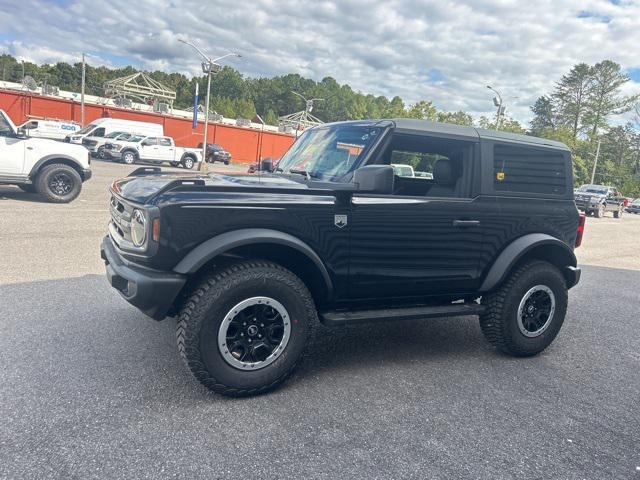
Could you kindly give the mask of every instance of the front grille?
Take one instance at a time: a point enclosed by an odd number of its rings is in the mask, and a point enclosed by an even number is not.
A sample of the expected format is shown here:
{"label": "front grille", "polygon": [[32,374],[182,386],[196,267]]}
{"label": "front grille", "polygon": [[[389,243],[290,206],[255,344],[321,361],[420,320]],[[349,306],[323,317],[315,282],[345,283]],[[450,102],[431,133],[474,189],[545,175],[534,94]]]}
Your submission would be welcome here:
{"label": "front grille", "polygon": [[84,138],[82,141],[82,144],[91,147],[97,145],[97,141]]}
{"label": "front grille", "polygon": [[133,208],[120,200],[113,194],[110,201],[111,224],[116,232],[121,238],[114,238],[117,244],[119,240],[124,240],[127,242],[131,242],[131,215]]}

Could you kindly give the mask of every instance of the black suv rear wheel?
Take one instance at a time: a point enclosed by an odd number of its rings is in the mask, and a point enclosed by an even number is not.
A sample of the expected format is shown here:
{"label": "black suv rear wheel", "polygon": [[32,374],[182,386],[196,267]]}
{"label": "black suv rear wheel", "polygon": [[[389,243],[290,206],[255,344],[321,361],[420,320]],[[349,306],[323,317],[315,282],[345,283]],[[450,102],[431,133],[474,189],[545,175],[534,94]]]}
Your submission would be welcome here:
{"label": "black suv rear wheel", "polygon": [[531,356],[540,353],[555,339],[563,323],[567,307],[567,289],[565,280],[558,268],[544,261],[535,260],[524,264],[511,273],[499,289],[483,297],[482,301],[487,307],[486,312],[480,316],[480,326],[487,340],[504,353],[515,356]]}
{"label": "black suv rear wheel", "polygon": [[272,262],[253,260],[236,263],[212,273],[201,282],[187,301],[179,316],[177,331],[178,348],[186,364],[201,383],[211,390],[225,395],[236,396],[257,394],[270,390],[286,380],[293,371],[304,349],[310,332],[317,318],[313,299],[303,282],[291,272]]}

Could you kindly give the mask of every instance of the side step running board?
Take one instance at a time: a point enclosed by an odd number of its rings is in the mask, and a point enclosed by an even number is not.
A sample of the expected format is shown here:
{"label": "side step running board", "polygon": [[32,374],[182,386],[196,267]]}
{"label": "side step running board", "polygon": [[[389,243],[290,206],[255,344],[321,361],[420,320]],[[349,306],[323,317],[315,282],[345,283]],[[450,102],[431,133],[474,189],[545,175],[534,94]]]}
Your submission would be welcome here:
{"label": "side step running board", "polygon": [[475,303],[460,303],[441,306],[427,306],[373,310],[345,311],[329,311],[320,313],[320,319],[323,324],[329,327],[335,327],[363,323],[391,320],[407,320],[470,315],[477,315],[482,314],[485,310],[485,306]]}

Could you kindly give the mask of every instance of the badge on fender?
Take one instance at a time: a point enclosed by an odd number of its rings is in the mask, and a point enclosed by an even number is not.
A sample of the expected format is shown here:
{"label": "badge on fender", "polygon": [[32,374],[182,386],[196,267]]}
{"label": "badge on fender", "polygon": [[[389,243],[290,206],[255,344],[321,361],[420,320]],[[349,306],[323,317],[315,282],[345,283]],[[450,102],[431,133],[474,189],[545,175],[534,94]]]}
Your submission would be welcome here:
{"label": "badge on fender", "polygon": [[340,215],[334,215],[334,225],[339,228],[342,228],[348,225],[348,219],[347,215],[342,214]]}

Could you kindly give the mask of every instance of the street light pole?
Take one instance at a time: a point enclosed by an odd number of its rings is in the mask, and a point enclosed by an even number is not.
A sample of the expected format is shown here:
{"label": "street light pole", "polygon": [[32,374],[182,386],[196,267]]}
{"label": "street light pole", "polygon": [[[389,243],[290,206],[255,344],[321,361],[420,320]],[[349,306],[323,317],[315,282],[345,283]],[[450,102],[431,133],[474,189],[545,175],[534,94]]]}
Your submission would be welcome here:
{"label": "street light pole", "polygon": [[492,91],[497,95],[498,100],[497,105],[494,98],[494,104],[497,108],[496,117],[496,129],[498,129],[500,125],[500,120],[501,116],[503,113],[503,101],[502,97],[499,92],[489,85],[487,85],[487,88]]}
{"label": "street light pole", "polygon": [[207,138],[209,118],[210,92],[211,78],[214,68],[220,69],[220,65],[215,63],[227,57],[232,56],[242,57],[240,54],[234,53],[229,53],[213,60],[192,43],[182,39],[178,39],[178,41],[192,47],[205,60],[202,64],[203,72],[207,74],[207,91],[205,103],[205,118],[202,149],[202,160],[197,170],[206,171]]}
{"label": "street light pole", "polygon": [[591,176],[590,184],[594,184],[595,175],[598,161],[601,143],[599,139],[597,146],[597,148],[595,156],[594,163]]}
{"label": "street light pole", "polygon": [[83,52],[82,57],[82,64],[81,87],[81,127],[83,128],[85,125],[85,82],[86,78],[85,67],[85,55]]}
{"label": "street light pole", "polygon": [[[212,74],[211,69],[212,66],[209,62],[208,69],[207,92],[205,103],[205,119],[203,137],[203,142],[202,161],[198,167],[199,171],[206,171],[207,140],[209,118],[210,92],[211,78]],[[214,134],[215,137],[215,131]]]}

